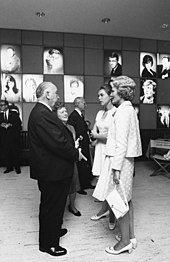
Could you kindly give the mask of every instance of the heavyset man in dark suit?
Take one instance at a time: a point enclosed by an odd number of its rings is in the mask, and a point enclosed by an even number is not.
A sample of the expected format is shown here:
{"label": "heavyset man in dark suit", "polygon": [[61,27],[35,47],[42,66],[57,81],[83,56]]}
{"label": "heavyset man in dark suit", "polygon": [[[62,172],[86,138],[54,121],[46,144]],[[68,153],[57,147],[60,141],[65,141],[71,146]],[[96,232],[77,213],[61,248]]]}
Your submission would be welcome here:
{"label": "heavyset man in dark suit", "polygon": [[14,170],[12,169],[15,168],[16,173],[19,174],[21,173],[20,164],[20,154],[19,150],[20,146],[20,141],[21,121],[18,111],[12,107],[10,107],[7,100],[1,100],[0,103],[0,142],[2,163],[3,161],[7,169],[4,172],[5,174],[10,172]]}
{"label": "heavyset man in dark suit", "polygon": [[38,180],[38,186],[41,194],[41,198],[39,210],[39,247],[40,251],[48,253],[54,256],[59,256],[67,254],[67,250],[59,245],[59,239],[68,231],[65,229],[61,229],[66,201],[68,195],[74,167],[74,162],[83,158],[83,156],[74,146],[73,138],[71,133],[52,110],[53,104],[59,99],[56,86],[50,82],[43,82],[37,87],[36,94],[38,101],[31,112],[28,123],[28,128],[30,151],[30,174],[31,178]]}
{"label": "heavyset man in dark suit", "polygon": [[95,187],[91,185],[91,179],[92,181],[93,177],[91,170],[92,169],[91,162],[90,150],[89,147],[90,141],[88,133],[88,127],[85,120],[84,119],[84,112],[86,104],[85,101],[83,97],[76,97],[74,101],[74,107],[75,107],[74,111],[70,114],[68,119],[68,123],[74,127],[76,134],[76,139],[80,138],[79,142],[79,146],[82,150],[83,155],[87,158],[87,161],[82,160],[82,161],[77,162],[78,171],[80,184],[81,190],[77,192],[81,194],[85,195],[88,193],[83,189],[93,188]]}

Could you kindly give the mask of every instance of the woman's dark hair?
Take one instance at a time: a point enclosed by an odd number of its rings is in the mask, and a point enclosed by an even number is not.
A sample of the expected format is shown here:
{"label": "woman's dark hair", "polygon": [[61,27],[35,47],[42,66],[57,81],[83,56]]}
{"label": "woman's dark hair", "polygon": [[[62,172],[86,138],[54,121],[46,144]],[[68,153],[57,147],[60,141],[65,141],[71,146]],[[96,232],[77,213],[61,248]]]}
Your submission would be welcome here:
{"label": "woman's dark hair", "polygon": [[106,93],[110,96],[112,92],[112,86],[111,88],[110,84],[105,84],[101,86],[99,90],[105,90]]}
{"label": "woman's dark hair", "polygon": [[150,61],[152,66],[153,64],[153,60],[152,56],[148,55],[146,55],[143,57],[143,61],[142,64],[145,68],[145,64],[149,63]]}
{"label": "woman's dark hair", "polygon": [[56,102],[53,107],[53,111],[56,112],[60,109],[66,106],[65,105],[65,104],[61,102]]}
{"label": "woman's dark hair", "polygon": [[112,52],[109,57],[110,58],[116,58],[117,62],[119,59],[119,55],[117,53],[113,52]]}
{"label": "woman's dark hair", "polygon": [[7,75],[6,78],[6,85],[5,86],[6,88],[5,92],[8,92],[10,87],[9,87],[8,83],[9,81],[14,83],[14,85],[12,89],[15,94],[16,94],[20,91],[19,90],[16,85],[16,81],[14,77],[10,75]]}

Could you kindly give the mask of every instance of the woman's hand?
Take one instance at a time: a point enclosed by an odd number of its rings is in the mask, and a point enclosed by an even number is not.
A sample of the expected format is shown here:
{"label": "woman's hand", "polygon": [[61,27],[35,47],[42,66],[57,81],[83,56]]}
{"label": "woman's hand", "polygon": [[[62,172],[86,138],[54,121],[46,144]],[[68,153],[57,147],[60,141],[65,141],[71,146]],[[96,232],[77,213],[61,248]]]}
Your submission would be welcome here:
{"label": "woman's hand", "polygon": [[83,154],[81,151],[83,150],[80,148],[78,148],[79,154],[79,161],[83,160],[82,159],[86,161],[87,161],[87,159]]}
{"label": "woman's hand", "polygon": [[79,139],[78,137],[76,141],[75,139],[75,148],[77,149],[79,146],[79,141],[84,139],[83,138],[80,134]]}
{"label": "woman's hand", "polygon": [[97,142],[100,142],[105,144],[107,140],[107,133],[102,133],[102,134],[98,132],[97,132],[94,130],[92,130],[91,133],[91,137],[93,140],[97,140]]}
{"label": "woman's hand", "polygon": [[98,134],[95,130],[91,130],[91,131],[90,135],[92,139],[96,139],[97,134]]}
{"label": "woman's hand", "polygon": [[76,141],[75,139],[75,148],[77,149],[79,146],[79,137]]}
{"label": "woman's hand", "polygon": [[113,181],[115,184],[119,184],[120,176],[120,171],[118,170],[113,170]]}

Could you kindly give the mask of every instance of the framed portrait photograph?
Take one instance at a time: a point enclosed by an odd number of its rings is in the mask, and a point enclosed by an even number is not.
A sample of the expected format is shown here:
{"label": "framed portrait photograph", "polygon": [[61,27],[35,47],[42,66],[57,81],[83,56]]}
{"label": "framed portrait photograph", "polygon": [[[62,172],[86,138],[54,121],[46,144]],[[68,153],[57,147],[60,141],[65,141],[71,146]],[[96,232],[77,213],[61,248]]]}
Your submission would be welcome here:
{"label": "framed portrait photograph", "polygon": [[39,84],[43,82],[43,75],[39,74],[41,75],[35,74],[23,74],[23,82],[22,80],[23,86],[23,102],[36,102],[37,100],[36,94],[36,90]]}
{"label": "framed portrait photograph", "polygon": [[157,77],[161,79],[170,79],[170,54],[159,54],[158,52],[157,57]]}
{"label": "framed portrait photograph", "polygon": [[45,48],[43,54],[43,70],[44,74],[64,74],[63,56],[63,48],[59,48],[57,47],[55,48]]}
{"label": "framed portrait photograph", "polygon": [[145,104],[152,104],[156,103],[156,97],[157,87],[157,83],[155,79],[141,79],[140,94],[140,103]]}
{"label": "framed portrait photograph", "polygon": [[104,77],[104,84],[109,84],[110,80],[111,80],[111,77]]}
{"label": "framed portrait photograph", "polygon": [[120,51],[104,50],[104,74],[105,76],[116,77],[122,75],[122,56]]}
{"label": "framed portrait photograph", "polygon": [[156,78],[157,74],[156,73],[157,65],[156,58],[156,54],[152,53],[148,53],[142,52],[140,54],[140,76],[143,78]]}
{"label": "framed portrait photograph", "polygon": [[1,99],[6,100],[9,102],[13,103],[17,102],[21,102],[22,98],[21,91],[21,75],[19,74],[7,74],[3,73],[5,74],[1,74]]}
{"label": "framed portrait photograph", "polygon": [[157,128],[170,128],[170,104],[168,105],[157,105]]}
{"label": "framed portrait photograph", "polygon": [[10,45],[1,45],[1,72],[4,73],[21,73],[21,53],[20,46]]}
{"label": "framed portrait photograph", "polygon": [[64,102],[73,102],[76,97],[84,97],[84,77],[82,76],[76,76],[64,75]]}

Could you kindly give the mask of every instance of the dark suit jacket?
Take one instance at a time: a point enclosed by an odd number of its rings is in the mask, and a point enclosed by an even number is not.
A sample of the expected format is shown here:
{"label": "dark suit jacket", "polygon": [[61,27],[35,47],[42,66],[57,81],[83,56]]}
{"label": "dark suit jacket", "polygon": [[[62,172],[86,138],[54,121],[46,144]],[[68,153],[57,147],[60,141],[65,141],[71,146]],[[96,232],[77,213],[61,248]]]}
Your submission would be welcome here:
{"label": "dark suit jacket", "polygon": [[[170,77],[170,70],[164,69],[163,71],[163,65],[158,65],[157,68],[157,76],[158,78],[169,79]],[[166,78],[163,78],[164,75],[167,75]]]}
{"label": "dark suit jacket", "polygon": [[81,148],[84,155],[88,158],[89,158],[89,146],[90,142],[88,134],[88,127],[85,121],[75,109],[69,116],[68,120],[68,124],[72,125],[74,127],[76,134],[76,139],[80,137],[81,135],[83,138],[83,139],[79,141],[80,148]]}
{"label": "dark suit jacket", "polygon": [[147,77],[151,78],[155,78],[156,76],[156,72],[155,72],[152,70],[151,69],[152,74],[145,68],[144,68],[141,75],[142,77],[146,77],[149,78]]}
{"label": "dark suit jacket", "polygon": [[33,109],[30,115],[28,123],[29,144],[30,150],[30,174],[31,178],[39,180],[50,181],[58,181],[67,178],[71,177],[73,174],[74,163],[78,158],[79,154],[77,149],[75,149],[73,138],[71,133],[65,125],[57,117],[56,113],[52,112],[48,107],[38,102]]}
{"label": "dark suit jacket", "polygon": [[[15,111],[11,110],[9,110],[8,120],[5,122],[11,124],[11,126],[7,129],[0,127],[0,138],[2,145],[3,143],[5,147],[18,147],[19,145],[20,136],[21,124],[21,120],[18,113]],[[4,122],[4,114],[2,111],[0,114],[0,124]]]}
{"label": "dark suit jacket", "polygon": [[111,74],[111,76],[121,76],[122,74],[122,67],[118,62],[117,67],[114,71],[114,69],[112,69]]}

